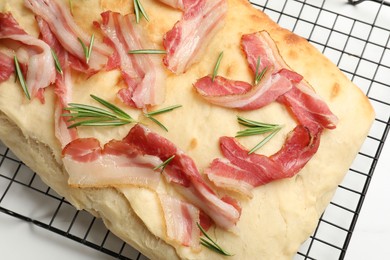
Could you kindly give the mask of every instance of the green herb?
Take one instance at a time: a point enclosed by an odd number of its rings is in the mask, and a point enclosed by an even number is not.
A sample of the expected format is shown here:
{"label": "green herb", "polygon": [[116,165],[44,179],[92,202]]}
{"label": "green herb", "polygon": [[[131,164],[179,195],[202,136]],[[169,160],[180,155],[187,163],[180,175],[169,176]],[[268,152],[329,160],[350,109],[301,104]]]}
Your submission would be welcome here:
{"label": "green herb", "polygon": [[90,59],[93,47],[95,36],[96,35],[92,34],[90,40],[90,42],[88,48],[87,47],[83,41],[79,38],[78,39],[82,47],[84,54],[87,65],[88,64]]}
{"label": "green herb", "polygon": [[258,57],[257,61],[255,74],[254,85],[257,85],[263,77],[267,70],[267,67],[266,67],[260,72],[259,73],[260,63],[260,57]]}
{"label": "green herb", "polygon": [[218,72],[219,67],[223,56],[223,52],[219,52],[221,53],[219,55],[213,71],[212,80],[214,83],[214,80]]}
{"label": "green herb", "polygon": [[14,55],[14,57],[15,69],[17,78],[19,81],[24,92],[26,97],[30,100],[31,99],[30,94],[28,90],[28,88],[22,72],[20,66],[18,59],[16,55]]}
{"label": "green herb", "polygon": [[71,113],[63,114],[62,116],[71,118],[68,121],[78,121],[68,127],[69,128],[80,126],[119,126],[127,124],[136,122],[132,117],[118,107],[96,96],[91,95],[91,97],[109,110],[106,110],[101,108],[88,105],[73,103],[69,103],[69,107],[64,109]]}
{"label": "green herb", "polygon": [[229,253],[223,249],[211,238],[201,226],[198,222],[197,225],[201,232],[206,238],[200,238],[200,244],[213,251],[222,255],[228,256],[232,256],[233,255]]}
{"label": "green herb", "polygon": [[73,16],[73,1],[71,0],[68,1],[69,3],[70,12]]}
{"label": "green herb", "polygon": [[[102,105],[108,109],[104,109],[94,106],[74,103],[70,103],[65,110],[70,112],[61,115],[65,117],[69,117],[69,121],[74,121],[76,122],[67,128],[71,128],[81,126],[119,126],[138,122],[124,111],[118,107],[113,104],[98,97],[92,94],[91,97]],[[171,111],[182,106],[180,105],[175,105],[158,110],[143,114],[146,115],[145,116],[167,131],[168,130],[163,124],[153,117],[153,116]]]}
{"label": "green herb", "polygon": [[282,126],[275,124],[268,124],[255,121],[243,118],[244,117],[237,116],[238,123],[245,126],[249,128],[246,129],[238,132],[237,133],[236,137],[242,137],[256,135],[267,133],[271,133],[268,135],[254,147],[247,153],[249,154],[253,153],[264,145],[278,133],[282,127]]}
{"label": "green herb", "polygon": [[142,15],[148,22],[149,20],[149,18],[140,1],[141,0],[135,0],[133,1],[134,5],[134,10],[136,18],[136,22],[139,23],[141,16]]}
{"label": "green herb", "polygon": [[175,157],[175,155],[173,155],[170,157],[162,163],[154,168],[153,169],[153,170],[157,170],[161,168],[161,173],[163,172],[165,168]]}
{"label": "green herb", "polygon": [[164,54],[168,53],[164,50],[150,49],[139,49],[137,50],[133,50],[127,52],[130,54]]}
{"label": "green herb", "polygon": [[63,75],[63,71],[57,55],[53,49],[51,49],[51,52],[55,63],[55,67],[58,73],[61,73],[59,74]]}
{"label": "green herb", "polygon": [[144,116],[148,118],[154,122],[158,125],[163,129],[168,132],[168,129],[159,121],[155,118],[153,116],[165,113],[173,110],[177,108],[181,107],[181,105],[174,105],[176,106],[171,106],[167,107],[154,111],[147,113],[144,114]]}

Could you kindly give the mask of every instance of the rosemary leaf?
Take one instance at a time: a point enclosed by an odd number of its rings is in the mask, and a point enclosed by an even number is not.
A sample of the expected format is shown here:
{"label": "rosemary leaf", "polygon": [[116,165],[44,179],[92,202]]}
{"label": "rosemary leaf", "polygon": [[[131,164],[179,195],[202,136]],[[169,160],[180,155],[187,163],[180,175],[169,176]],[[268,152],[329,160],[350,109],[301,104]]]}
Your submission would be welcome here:
{"label": "rosemary leaf", "polygon": [[77,37],[79,38],[77,38],[82,47],[85,58],[87,59],[87,56],[88,50],[85,44],[81,39],[82,38]]}
{"label": "rosemary leaf", "polygon": [[85,120],[77,122],[69,126],[68,127],[68,128],[72,128],[80,126],[121,126],[129,123],[129,122],[117,120],[114,120],[110,121],[106,119],[100,118],[97,119]]}
{"label": "rosemary leaf", "polygon": [[116,119],[118,115],[114,113],[100,108],[86,105],[70,103],[68,107],[64,109],[68,111],[75,113],[65,114],[62,115],[64,116],[71,116],[74,118],[99,117],[102,118],[102,117],[107,118],[111,118]]}
{"label": "rosemary leaf", "polygon": [[196,223],[201,232],[206,238],[200,238],[200,244],[213,251],[222,255],[229,256],[233,256],[216,243],[206,232],[199,223]]}
{"label": "rosemary leaf", "polygon": [[140,49],[136,50],[131,50],[127,52],[130,54],[166,54],[167,52],[166,50],[150,49]]}
{"label": "rosemary leaf", "polygon": [[145,116],[162,128],[167,132],[168,132],[168,129],[159,121],[153,117],[149,116]]}
{"label": "rosemary leaf", "polygon": [[254,85],[256,85],[260,82],[267,70],[267,67],[266,67],[260,72],[259,73],[260,63],[260,57],[258,57],[257,61],[255,74]]}
{"label": "rosemary leaf", "polygon": [[238,116],[237,115],[238,122],[242,125],[249,127],[274,127],[278,126],[277,124],[273,124],[263,123],[256,121],[248,119]]}
{"label": "rosemary leaf", "polygon": [[90,59],[93,47],[95,36],[96,35],[92,34],[90,40],[90,41],[88,48],[83,41],[79,37],[78,40],[80,43],[82,47],[86,62],[88,64]]}
{"label": "rosemary leaf", "polygon": [[59,74],[63,75],[63,71],[57,55],[53,49],[51,49],[51,52],[55,63],[55,67],[58,73],[61,73]]}
{"label": "rosemary leaf", "polygon": [[147,14],[140,1],[141,0],[136,0],[140,11],[144,18],[149,22],[149,18]]}
{"label": "rosemary leaf", "polygon": [[268,135],[254,147],[247,153],[249,154],[253,153],[264,145],[277,134],[282,127],[281,125],[263,123],[237,116],[238,123],[245,126],[249,128],[237,132],[236,136],[234,137],[241,137],[270,133],[269,135]]}
{"label": "rosemary leaf", "polygon": [[149,18],[147,14],[140,1],[141,0],[134,0],[133,2],[134,6],[134,10],[136,18],[136,23],[138,23],[140,22],[141,14],[148,22],[149,20]]}
{"label": "rosemary leaf", "polygon": [[92,98],[104,106],[108,108],[118,115],[119,115],[125,118],[131,119],[131,116],[130,116],[124,111],[118,107],[113,104],[106,101],[94,95],[91,95]]}
{"label": "rosemary leaf", "polygon": [[91,56],[94,43],[95,38],[95,34],[92,34],[90,39],[90,43],[89,45],[87,54],[86,58],[86,62],[88,65]]}
{"label": "rosemary leaf", "polygon": [[262,134],[274,131],[277,128],[271,128],[266,127],[262,128],[251,128],[247,129],[237,132],[237,135],[234,137],[242,137],[256,135]]}
{"label": "rosemary leaf", "polygon": [[168,129],[160,122],[155,118],[153,116],[164,113],[169,112],[177,108],[181,107],[181,105],[174,105],[172,106],[171,106],[154,111],[147,113],[144,114],[144,116],[148,118],[154,122],[166,131],[168,132]]}
{"label": "rosemary leaf", "polygon": [[165,168],[175,157],[175,155],[173,155],[170,157],[162,163],[154,168],[152,169],[155,170],[161,169],[161,173],[163,172]]}
{"label": "rosemary leaf", "polygon": [[253,153],[264,145],[278,133],[281,128],[278,128],[273,131],[261,141],[254,147],[248,152],[248,154],[252,154]]}
{"label": "rosemary leaf", "polygon": [[213,83],[214,81],[214,80],[217,75],[220,64],[223,56],[223,52],[219,52],[221,53],[219,55],[213,71],[212,80]]}
{"label": "rosemary leaf", "polygon": [[166,107],[161,109],[149,112],[144,115],[147,116],[152,116],[164,113],[169,112],[177,108],[179,108],[183,106],[181,105],[174,105],[172,106]]}
{"label": "rosemary leaf", "polygon": [[93,99],[108,109],[108,110],[101,108],[88,105],[73,103],[68,104],[65,110],[71,112],[62,114],[62,116],[70,118],[67,120],[76,122],[67,128],[71,128],[79,126],[119,126],[136,122],[132,117],[118,107],[113,104],[106,101],[94,95],[90,95]]}
{"label": "rosemary leaf", "polygon": [[70,11],[70,12],[73,17],[73,1],[72,0],[68,0]]}
{"label": "rosemary leaf", "polygon": [[27,85],[22,72],[20,66],[18,59],[16,55],[14,55],[14,59],[16,75],[27,98],[29,101],[31,98],[30,93],[29,93]]}
{"label": "rosemary leaf", "polygon": [[136,18],[136,23],[139,23],[140,19],[140,12],[139,7],[137,1],[138,0],[133,0],[134,10],[134,11]]}

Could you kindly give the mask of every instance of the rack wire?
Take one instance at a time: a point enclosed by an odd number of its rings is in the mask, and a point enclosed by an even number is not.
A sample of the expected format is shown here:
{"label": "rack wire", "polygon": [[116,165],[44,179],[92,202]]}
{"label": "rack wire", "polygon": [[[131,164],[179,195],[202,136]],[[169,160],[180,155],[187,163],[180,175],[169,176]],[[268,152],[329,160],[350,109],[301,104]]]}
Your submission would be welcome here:
{"label": "rack wire", "polygon": [[[354,82],[365,92],[377,113],[373,126],[361,150],[342,183],[338,188],[330,204],[321,217],[313,234],[301,247],[294,259],[343,259],[352,235],[385,141],[390,129],[390,88],[388,75],[390,75],[390,29],[385,25],[390,23],[385,13],[390,11],[389,2],[377,0],[366,1],[312,0],[298,0],[278,1],[256,0],[251,4],[263,11],[282,26],[291,30],[307,39],[330,59]],[[36,174],[29,169],[6,147],[0,142],[0,212],[18,218],[105,253],[117,259],[147,259],[137,251],[121,241],[106,229],[102,222],[84,211],[78,211],[64,199],[44,184]],[[36,213],[36,208],[40,208],[40,213]]]}

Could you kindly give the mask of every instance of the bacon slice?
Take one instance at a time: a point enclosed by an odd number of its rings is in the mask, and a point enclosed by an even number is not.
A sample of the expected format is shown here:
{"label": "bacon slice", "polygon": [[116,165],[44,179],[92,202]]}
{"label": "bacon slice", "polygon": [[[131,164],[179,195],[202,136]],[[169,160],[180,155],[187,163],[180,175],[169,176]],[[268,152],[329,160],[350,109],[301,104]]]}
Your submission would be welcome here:
{"label": "bacon slice", "polygon": [[101,148],[98,140],[93,138],[85,138],[83,139],[77,139],[68,144],[63,150],[63,163],[69,175],[68,185],[79,187],[118,187],[128,185],[132,185],[155,189],[160,181],[160,173],[152,169],[163,162],[157,156],[144,155],[134,146],[124,141],[111,141]]}
{"label": "bacon slice", "polygon": [[320,127],[316,132],[308,130],[308,128],[301,125],[297,125],[294,129],[288,136],[282,148],[276,153],[269,158],[280,166],[284,170],[282,170],[286,175],[286,177],[291,177],[298,173],[302,169],[318,150],[320,143],[320,138],[322,131]]}
{"label": "bacon slice", "polygon": [[332,129],[336,128],[338,118],[332,113],[327,105],[309,86],[303,82],[295,85],[290,91],[283,95],[278,98],[278,102],[282,103],[292,111],[293,116],[297,119],[299,123],[307,127],[312,131],[317,132],[319,127],[328,129]]}
{"label": "bacon slice", "polygon": [[240,210],[234,200],[221,199],[202,178],[196,167],[192,159],[179,150],[173,143],[140,125],[136,125],[131,130],[125,139],[136,146],[146,154],[159,157],[163,162],[175,154],[174,159],[168,164],[163,173],[164,177],[171,183],[174,184],[175,188],[191,203],[202,210],[219,226],[226,229],[233,229],[240,216]]}
{"label": "bacon slice", "polygon": [[288,136],[282,148],[276,153],[268,157],[260,154],[248,154],[248,150],[241,146],[235,138],[227,137],[221,137],[220,142],[221,150],[225,158],[216,158],[205,171],[208,177],[216,186],[238,192],[245,196],[252,197],[252,189],[278,179],[290,178],[298,173],[307,163],[317,151],[319,146],[321,131],[316,132],[314,136],[310,133],[308,129],[299,124]]}
{"label": "bacon slice", "polygon": [[263,107],[276,100],[280,96],[291,90],[292,86],[293,86],[290,80],[279,74],[272,74],[271,69],[268,73],[267,71],[260,83],[254,86],[241,81],[233,81],[217,76],[213,82],[211,76],[207,76],[198,80],[194,85],[195,88],[202,97],[209,102],[220,106],[232,108],[237,108],[241,110],[254,110]]}
{"label": "bacon slice", "polygon": [[190,204],[168,195],[161,195],[159,196],[163,211],[166,226],[167,234],[168,239],[184,246],[190,247],[194,249],[199,249],[200,247],[199,241],[200,233],[196,223],[200,223],[200,212],[198,208]]}
{"label": "bacon slice", "polygon": [[[115,49],[114,60],[110,61],[110,67],[119,67],[122,73],[124,79],[128,87],[119,91],[119,96],[124,103],[140,108],[143,108],[148,105],[155,105],[160,104],[164,101],[165,91],[165,84],[166,76],[159,58],[155,56],[146,54],[135,54],[131,55],[127,52],[131,50],[145,49],[149,47],[142,28],[136,23],[134,14],[130,14],[123,16],[118,13],[108,11],[101,14],[103,19],[102,23],[100,27],[106,37],[105,41]],[[117,66],[114,64],[119,63]]]}
{"label": "bacon slice", "polygon": [[[28,57],[20,57],[20,62],[27,64],[27,68],[26,83],[31,97],[38,97],[44,103],[43,90],[55,81],[56,72],[50,48],[46,43],[28,34],[20,27],[18,23],[10,13],[0,13],[0,40],[11,40],[14,44],[10,44],[9,47],[13,48],[16,52],[21,52]],[[42,68],[44,68],[44,73],[42,73]]]}
{"label": "bacon slice", "polygon": [[[183,10],[185,9],[185,6],[183,5],[190,3],[190,1],[188,0],[158,0],[161,2],[176,9]],[[194,2],[196,1],[191,1]]]}
{"label": "bacon slice", "polygon": [[77,70],[83,70],[83,65],[63,48],[58,41],[48,25],[41,17],[37,16],[36,19],[41,33],[40,37],[47,43],[56,54],[62,69],[63,74],[57,73],[56,78],[54,91],[57,97],[56,102],[54,115],[55,127],[55,135],[63,148],[72,141],[78,138],[78,134],[76,128],[68,128],[71,123],[61,115],[68,112],[64,109],[71,101],[73,84],[72,80],[71,67]]}
{"label": "bacon slice", "polygon": [[61,115],[68,113],[69,112],[63,109],[67,107],[71,100],[72,87],[73,87],[72,77],[69,68],[63,68],[63,76],[57,76],[56,84],[54,91],[57,97],[54,115],[55,127],[55,135],[57,139],[58,139],[63,149],[68,143],[78,138],[78,133],[76,128],[67,128],[72,124],[65,117]]}
{"label": "bacon slice", "polygon": [[250,69],[254,72],[256,71],[258,59],[260,58],[260,62],[258,71],[261,71],[266,68],[273,68],[274,71],[278,71],[284,68],[289,68],[285,62],[280,55],[276,45],[270,36],[268,32],[264,31],[243,35],[241,39],[241,46],[246,56]]}
{"label": "bacon slice", "polygon": [[1,83],[8,80],[10,76],[14,73],[14,62],[12,58],[1,52],[0,53],[0,69],[1,67],[0,74],[0,83]]}
{"label": "bacon slice", "polygon": [[227,0],[217,0],[213,1],[209,0],[197,0],[193,1],[189,0],[177,1],[162,0],[162,2],[183,10],[183,14],[182,19],[177,22],[172,29],[165,34],[163,43],[167,53],[163,60],[168,69],[177,74],[180,74],[184,72],[194,63],[199,59],[204,47],[208,45],[217,32],[223,27],[225,18],[227,11]]}
{"label": "bacon slice", "polygon": [[224,158],[218,158],[214,159],[210,165],[204,172],[211,181],[218,187],[240,193],[248,197],[253,198],[252,189],[263,184],[260,177],[250,171],[244,170],[237,166],[233,164],[228,160]]}
{"label": "bacon slice", "polygon": [[[67,52],[78,58],[82,63],[86,63],[85,55],[82,47],[78,39],[82,40],[87,47],[90,41],[91,36],[86,33],[77,25],[64,1],[52,0],[25,0],[25,6],[33,11],[37,15],[41,17],[47,22],[51,30],[55,35],[58,40]],[[108,59],[112,52],[110,48],[97,40],[94,41],[92,54],[88,64],[90,71],[88,73],[96,72],[106,67]]]}

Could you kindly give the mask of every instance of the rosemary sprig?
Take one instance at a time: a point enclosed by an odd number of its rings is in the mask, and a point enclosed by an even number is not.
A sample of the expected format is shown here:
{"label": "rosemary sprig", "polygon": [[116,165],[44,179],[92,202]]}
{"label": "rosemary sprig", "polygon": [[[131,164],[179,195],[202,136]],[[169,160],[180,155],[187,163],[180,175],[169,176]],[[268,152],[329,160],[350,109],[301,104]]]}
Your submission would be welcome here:
{"label": "rosemary sprig", "polygon": [[136,23],[139,23],[141,16],[142,15],[148,22],[149,20],[149,18],[147,14],[140,1],[141,0],[135,0],[133,1],[134,5],[134,11],[136,18]]}
{"label": "rosemary sprig", "polygon": [[70,112],[62,115],[62,116],[71,118],[68,121],[79,121],[67,127],[72,128],[79,126],[119,126],[127,124],[136,122],[132,117],[118,107],[94,95],[91,95],[92,98],[108,109],[106,110],[101,108],[88,105],[74,103],[70,103],[68,107],[64,109]]}
{"label": "rosemary sprig", "polygon": [[173,155],[170,157],[162,163],[159,165],[153,168],[153,170],[156,170],[161,169],[161,173],[163,172],[165,168],[175,157],[175,155]]}
{"label": "rosemary sprig", "polygon": [[89,46],[87,47],[83,41],[79,38],[78,39],[82,47],[84,54],[87,65],[88,64],[90,59],[93,47],[95,36],[96,35],[92,34],[90,40]]}
{"label": "rosemary sprig", "polygon": [[[61,115],[65,117],[69,117],[69,121],[74,121],[76,122],[67,128],[71,128],[81,126],[119,126],[138,122],[124,111],[118,107],[113,104],[94,95],[91,95],[91,97],[105,107],[106,109],[101,108],[89,105],[74,103],[70,103],[65,110],[70,112]],[[182,106],[180,105],[175,105],[158,110],[143,114],[146,115],[145,116],[167,131],[168,130],[163,124],[153,117],[153,116],[171,111]]]}
{"label": "rosemary sprig", "polygon": [[136,50],[131,50],[127,52],[130,54],[166,54],[167,52],[166,50],[150,49],[140,49]]}
{"label": "rosemary sprig", "polygon": [[58,73],[61,73],[59,74],[63,75],[63,71],[57,55],[53,49],[51,49],[51,52],[55,63],[55,67]]}
{"label": "rosemary sprig", "polygon": [[181,105],[173,105],[175,106],[170,106],[162,109],[150,112],[144,114],[144,116],[148,118],[154,122],[166,131],[168,132],[168,130],[163,124],[153,117],[153,116],[164,113],[169,112],[177,108],[181,107]]}
{"label": "rosemary sprig", "polygon": [[27,99],[30,100],[31,98],[27,85],[22,72],[20,66],[18,59],[16,55],[14,55],[15,70],[17,78],[19,81]]}
{"label": "rosemary sprig", "polygon": [[258,57],[257,61],[255,74],[254,85],[257,85],[263,77],[266,72],[268,68],[266,67],[260,72],[259,73],[260,63],[260,57]]}
{"label": "rosemary sprig", "polygon": [[221,53],[219,55],[213,71],[212,80],[213,83],[218,71],[222,58],[223,58],[223,52],[219,52]]}
{"label": "rosemary sprig", "polygon": [[249,128],[246,129],[238,132],[237,133],[236,137],[242,137],[262,134],[267,133],[271,133],[268,135],[254,147],[248,152],[248,154],[252,154],[253,153],[264,145],[270,140],[279,132],[282,127],[281,125],[273,124],[269,124],[258,122],[256,121],[243,118],[244,117],[237,116],[238,123],[245,126]]}
{"label": "rosemary sprig", "polygon": [[199,223],[196,223],[201,232],[206,238],[200,238],[200,244],[213,251],[222,255],[227,256],[233,256],[216,243],[206,232]]}

